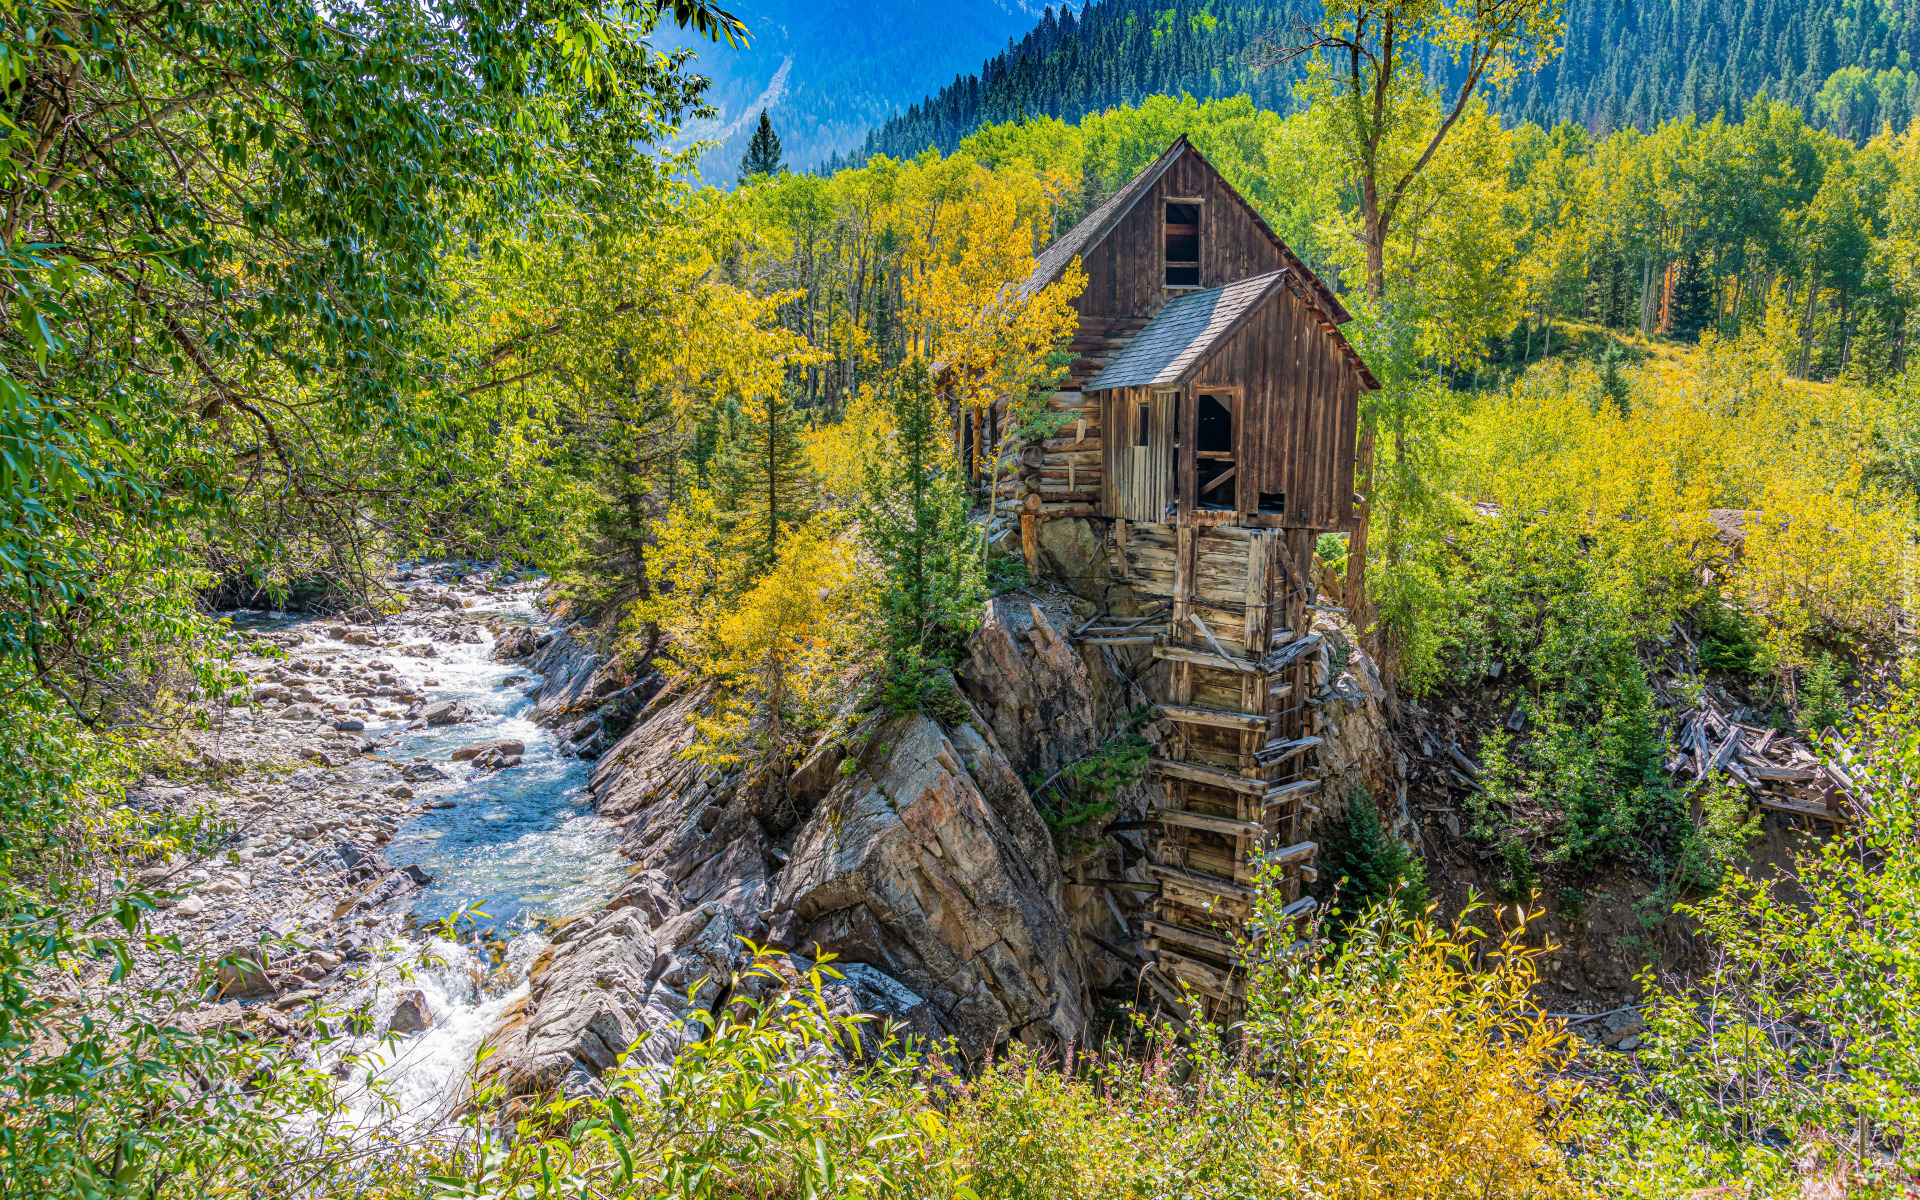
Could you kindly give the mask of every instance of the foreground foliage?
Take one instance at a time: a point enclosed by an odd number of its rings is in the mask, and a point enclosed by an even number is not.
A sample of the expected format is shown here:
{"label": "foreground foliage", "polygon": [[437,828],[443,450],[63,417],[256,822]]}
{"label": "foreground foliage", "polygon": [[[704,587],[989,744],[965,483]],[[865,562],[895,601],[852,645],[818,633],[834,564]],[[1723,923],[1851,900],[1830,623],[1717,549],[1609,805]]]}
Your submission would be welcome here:
{"label": "foreground foliage", "polygon": [[1560,1146],[1575,1125],[1577,1086],[1552,1074],[1565,1060],[1564,1038],[1526,1002],[1537,956],[1520,926],[1491,937],[1465,924],[1442,928],[1384,905],[1360,922],[1337,958],[1277,954],[1253,983],[1254,1008],[1237,1055],[1204,1030],[1187,1046],[1168,1030],[1142,1026],[1129,1042],[1057,1060],[1014,1045],[1005,1059],[959,1075],[935,1047],[904,1042],[858,1018],[834,1015],[832,969],[816,966],[797,979],[782,960],[763,960],[735,985],[745,997],[713,1018],[711,1031],[662,1078],[632,1069],[614,1073],[605,1096],[560,1100],[520,1120],[511,1144],[463,1143],[440,1178],[447,1195],[478,1196],[762,1197],[771,1195],[977,1197],[1089,1200],[1135,1196],[1550,1197],[1583,1195]]}

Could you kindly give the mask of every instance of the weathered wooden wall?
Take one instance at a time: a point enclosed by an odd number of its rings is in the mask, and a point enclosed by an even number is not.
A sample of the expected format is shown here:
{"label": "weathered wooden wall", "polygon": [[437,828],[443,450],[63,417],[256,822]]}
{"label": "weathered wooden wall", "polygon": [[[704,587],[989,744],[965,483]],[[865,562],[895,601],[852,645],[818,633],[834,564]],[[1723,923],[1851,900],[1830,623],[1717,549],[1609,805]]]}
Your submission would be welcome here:
{"label": "weathered wooden wall", "polygon": [[1241,387],[1244,399],[1235,429],[1236,503],[1243,516],[1256,513],[1260,493],[1284,492],[1286,512],[1276,524],[1286,528],[1335,529],[1351,525],[1359,379],[1310,306],[1289,290],[1282,290],[1220,348],[1203,367],[1188,393],[1196,398],[1213,387]]}
{"label": "weathered wooden wall", "polygon": [[1200,201],[1200,288],[1211,287],[1271,272],[1284,265],[1281,253],[1241,201],[1229,193],[1218,176],[1189,148],[1082,261],[1089,283],[1077,302],[1080,313],[1111,317],[1152,317],[1178,290],[1165,286],[1164,241],[1165,203],[1175,199]]}
{"label": "weathered wooden wall", "polygon": [[[1105,432],[1105,459],[1102,515],[1144,522],[1164,522],[1174,498],[1174,432],[1172,426],[1175,403],[1172,393],[1153,394],[1145,387],[1110,391],[1102,394],[1101,425]],[[1148,414],[1148,444],[1137,445],[1137,412],[1144,404]]]}

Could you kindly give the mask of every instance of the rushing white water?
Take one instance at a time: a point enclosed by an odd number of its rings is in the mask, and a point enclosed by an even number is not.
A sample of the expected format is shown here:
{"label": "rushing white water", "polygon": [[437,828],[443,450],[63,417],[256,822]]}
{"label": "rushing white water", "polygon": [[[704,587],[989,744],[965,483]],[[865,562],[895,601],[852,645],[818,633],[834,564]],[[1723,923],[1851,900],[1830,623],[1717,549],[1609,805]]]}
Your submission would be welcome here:
{"label": "rushing white water", "polygon": [[[424,804],[381,851],[395,868],[416,864],[433,876],[432,884],[398,902],[415,932],[362,971],[352,990],[328,1002],[368,1016],[362,1036],[342,1039],[316,1052],[321,1065],[343,1064],[352,1119],[360,1125],[438,1123],[451,1115],[484,1037],[525,989],[527,968],[546,944],[538,923],[603,903],[627,872],[612,824],[591,812],[586,786],[591,763],[561,755],[557,736],[531,719],[534,703],[525,690],[539,680],[523,664],[492,662],[493,636],[482,631],[480,644],[434,641],[435,659],[396,658],[391,650],[328,645],[360,662],[391,659],[410,676],[434,681],[424,692],[430,702],[453,700],[473,710],[473,718],[449,726],[408,730],[406,722],[358,712],[368,736],[400,735],[381,752],[393,764],[425,759],[451,778],[410,785]],[[488,773],[448,759],[453,749],[501,737],[524,742],[521,766]],[[399,997],[417,989],[433,1017],[430,1029],[398,1037],[383,1036]],[[500,616],[512,625],[538,623],[525,592],[478,598],[468,617]],[[370,791],[392,785],[391,768],[364,758],[335,772],[335,781]],[[278,614],[245,614],[242,623],[315,632],[332,623],[323,618],[290,620]],[[458,914],[456,941],[439,935],[438,922]],[[424,629],[404,628],[403,645],[425,645]],[[423,807],[436,800],[452,800],[453,808]]]}

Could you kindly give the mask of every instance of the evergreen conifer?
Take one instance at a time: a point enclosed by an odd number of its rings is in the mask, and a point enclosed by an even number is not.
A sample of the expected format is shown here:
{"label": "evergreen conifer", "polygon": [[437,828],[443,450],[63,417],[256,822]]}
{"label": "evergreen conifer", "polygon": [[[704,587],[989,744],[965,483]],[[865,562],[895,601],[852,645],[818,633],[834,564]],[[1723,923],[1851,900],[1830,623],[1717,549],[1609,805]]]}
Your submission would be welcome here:
{"label": "evergreen conifer", "polygon": [[802,439],[803,418],[783,392],[763,398],[747,398],[739,404],[739,417],[720,428],[721,441],[716,447],[709,468],[716,513],[726,527],[741,581],[750,583],[764,576],[779,560],[783,530],[804,523],[816,507],[817,485]]}
{"label": "evergreen conifer", "polygon": [[1670,328],[1672,336],[1688,340],[1697,340],[1701,331],[1712,322],[1712,282],[1707,278],[1697,251],[1688,255],[1681,265],[1675,288]]}
{"label": "evergreen conifer", "polygon": [[949,435],[946,409],[935,394],[930,373],[923,359],[909,359],[893,382],[887,397],[894,428],[891,435],[868,447],[860,522],[864,541],[887,575],[882,599],[889,678],[888,697],[896,709],[922,708],[927,693],[924,681],[928,667],[946,664],[957,637],[971,626],[984,591],[981,561],[968,520],[970,502]]}
{"label": "evergreen conifer", "polygon": [[786,169],[782,159],[782,144],[764,108],[760,113],[758,124],[740,164],[739,182],[744,184],[756,177],[778,175]]}

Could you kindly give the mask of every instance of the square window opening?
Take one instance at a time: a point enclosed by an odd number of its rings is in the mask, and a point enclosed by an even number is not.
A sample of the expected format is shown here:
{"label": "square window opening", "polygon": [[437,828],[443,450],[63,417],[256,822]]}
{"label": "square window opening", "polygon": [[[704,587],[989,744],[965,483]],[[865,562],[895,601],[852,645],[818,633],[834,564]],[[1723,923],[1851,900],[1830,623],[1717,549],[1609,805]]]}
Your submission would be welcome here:
{"label": "square window opening", "polygon": [[1165,206],[1164,238],[1165,282],[1167,286],[1198,286],[1200,279],[1199,206],[1191,204],[1169,203]]}
{"label": "square window opening", "polygon": [[1285,514],[1285,492],[1260,492],[1258,498],[1257,511],[1270,514]]}

